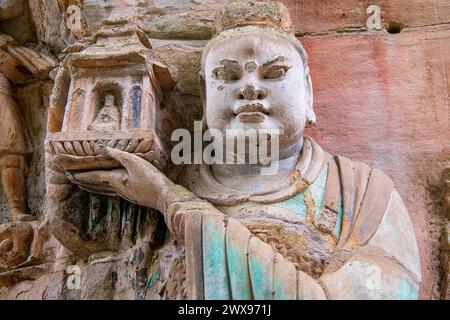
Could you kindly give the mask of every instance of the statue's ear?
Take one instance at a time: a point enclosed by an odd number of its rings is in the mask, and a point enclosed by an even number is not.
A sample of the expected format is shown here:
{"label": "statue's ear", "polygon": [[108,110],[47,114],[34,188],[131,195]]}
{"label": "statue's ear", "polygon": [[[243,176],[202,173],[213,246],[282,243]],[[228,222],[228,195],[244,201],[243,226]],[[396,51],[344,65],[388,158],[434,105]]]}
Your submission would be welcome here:
{"label": "statue's ear", "polygon": [[312,127],[316,122],[316,116],[314,112],[313,105],[313,90],[311,77],[308,66],[306,66],[305,69],[306,77],[305,75],[306,95],[306,127]]}
{"label": "statue's ear", "polygon": [[202,106],[202,118],[201,122],[202,126],[202,130],[203,132],[207,130],[206,115],[206,84],[204,74],[201,70],[199,73],[199,85],[200,95]]}

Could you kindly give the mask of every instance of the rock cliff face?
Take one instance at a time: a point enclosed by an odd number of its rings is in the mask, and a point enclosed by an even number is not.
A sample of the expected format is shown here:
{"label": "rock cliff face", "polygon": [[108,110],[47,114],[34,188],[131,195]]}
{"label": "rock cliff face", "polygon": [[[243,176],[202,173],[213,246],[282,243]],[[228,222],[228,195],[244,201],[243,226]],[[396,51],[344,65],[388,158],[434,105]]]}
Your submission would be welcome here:
{"label": "rock cliff face", "polygon": [[[161,84],[161,93],[165,106],[158,118],[164,144],[173,128],[184,127],[192,131],[193,121],[202,118],[201,88],[199,77],[201,53],[214,31],[214,13],[229,1],[215,0],[115,0],[107,1],[85,0],[0,0],[0,72],[5,75],[13,86],[13,94],[23,116],[26,129],[31,139],[33,152],[28,155],[25,171],[27,210],[39,220],[30,223],[32,236],[27,245],[29,256],[13,269],[5,267],[0,255],[0,299],[25,299],[126,298],[130,299],[185,298],[187,293],[179,290],[184,280],[183,246],[173,241],[165,241],[161,218],[156,212],[130,204],[118,199],[88,198],[82,192],[72,201],[87,201],[93,221],[87,227],[90,239],[111,239],[112,229],[122,235],[113,249],[97,250],[88,256],[78,256],[66,249],[53,237],[48,223],[45,170],[45,140],[47,133],[47,117],[58,69],[69,54],[82,51],[96,41],[106,19],[115,23],[126,20],[134,25],[149,38],[155,61],[168,67],[154,67],[155,76]],[[314,92],[314,106],[318,121],[307,133],[331,153],[361,160],[374,167],[380,168],[392,178],[410,214],[419,246],[423,276],[420,299],[448,298],[448,204],[448,179],[442,179],[445,169],[450,167],[449,152],[450,1],[446,0],[354,0],[346,1],[282,0],[290,12],[296,34],[308,52]],[[1,225],[12,221],[4,191],[0,188],[0,237],[3,231]],[[107,222],[94,219],[106,212],[110,217]],[[1,250],[9,244],[1,242]]]}

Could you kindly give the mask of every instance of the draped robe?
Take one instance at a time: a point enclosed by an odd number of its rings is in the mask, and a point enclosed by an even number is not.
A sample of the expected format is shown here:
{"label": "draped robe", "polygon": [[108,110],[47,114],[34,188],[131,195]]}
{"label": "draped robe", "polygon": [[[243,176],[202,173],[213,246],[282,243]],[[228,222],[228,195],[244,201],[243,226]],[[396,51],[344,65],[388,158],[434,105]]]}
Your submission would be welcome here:
{"label": "draped robe", "polygon": [[[207,165],[193,166],[188,169],[183,184],[203,200],[172,203],[166,210],[166,221],[170,230],[180,239],[184,240],[186,251],[186,280],[188,298],[193,299],[417,299],[421,276],[419,255],[413,229],[406,209],[390,178],[377,169],[373,169],[361,162],[353,161],[341,156],[334,157],[323,151],[321,147],[310,138],[306,137],[300,159],[291,177],[292,183],[285,190],[263,195],[251,195],[227,188],[214,179]],[[297,262],[253,232],[246,225],[247,210],[242,210],[247,205],[262,206],[267,209],[259,212],[261,219],[277,220],[277,210],[281,212],[286,209],[300,217],[298,221],[291,217],[290,225],[305,225],[316,234],[321,234],[331,239],[323,242],[331,247],[330,254],[324,256],[323,270],[318,273],[313,273],[302,265],[302,260]],[[275,243],[282,243],[286,239],[275,239]],[[234,207],[241,210],[228,210]],[[279,213],[280,221],[284,217]]]}

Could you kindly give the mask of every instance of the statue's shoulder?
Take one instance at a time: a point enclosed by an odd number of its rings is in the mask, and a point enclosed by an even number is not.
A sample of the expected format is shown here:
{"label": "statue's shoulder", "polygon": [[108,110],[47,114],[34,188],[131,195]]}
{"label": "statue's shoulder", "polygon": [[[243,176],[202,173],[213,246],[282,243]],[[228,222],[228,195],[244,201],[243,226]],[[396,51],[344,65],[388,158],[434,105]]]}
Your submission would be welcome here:
{"label": "statue's shoulder", "polygon": [[371,167],[363,162],[356,160],[352,160],[343,156],[335,156],[334,158],[339,168],[339,172],[341,181],[344,207],[344,216],[348,227],[343,226],[343,230],[346,234],[344,238],[348,245],[355,246],[362,246],[368,243],[375,235],[384,224],[389,223],[392,231],[411,225],[407,210],[391,178],[379,169]]}
{"label": "statue's shoulder", "polygon": [[[324,203],[337,203],[333,200],[340,196],[342,201],[342,220],[341,231],[339,239],[339,246],[343,246],[349,243],[356,246],[364,245],[375,233],[378,229],[385,215],[389,203],[395,190],[393,181],[384,173],[380,170],[372,167],[361,161],[350,159],[348,157],[339,155],[332,155],[325,151],[312,139],[308,137],[312,144],[313,154],[318,154],[323,153],[328,169],[327,185],[324,197]],[[328,197],[332,200],[327,201]]]}
{"label": "statue's shoulder", "polygon": [[343,230],[340,240],[340,245],[348,249],[354,249],[368,246],[383,251],[386,255],[394,258],[402,264],[407,270],[413,274],[416,280],[421,281],[420,262],[416,238],[410,217],[399,193],[395,188],[394,183],[387,175],[380,170],[369,166],[363,162],[340,156],[334,157],[339,167],[343,189],[344,205],[344,220],[347,220],[347,228],[343,222]]}
{"label": "statue's shoulder", "polygon": [[356,209],[360,208],[358,204],[364,200],[377,201],[386,200],[390,196],[394,189],[394,183],[391,178],[378,168],[372,167],[362,161],[350,159],[344,156],[337,155],[332,157],[339,169],[339,173],[344,193],[350,193],[349,197],[352,198]]}

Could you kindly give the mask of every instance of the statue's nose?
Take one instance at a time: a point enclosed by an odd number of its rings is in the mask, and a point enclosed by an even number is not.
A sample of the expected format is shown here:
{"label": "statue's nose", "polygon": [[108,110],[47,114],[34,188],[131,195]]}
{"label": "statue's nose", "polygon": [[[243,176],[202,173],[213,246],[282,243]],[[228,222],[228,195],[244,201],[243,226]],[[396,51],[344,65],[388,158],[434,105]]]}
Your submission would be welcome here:
{"label": "statue's nose", "polygon": [[255,84],[251,83],[247,83],[241,88],[236,91],[238,99],[245,100],[261,100],[267,97],[267,92],[265,89],[257,87]]}

